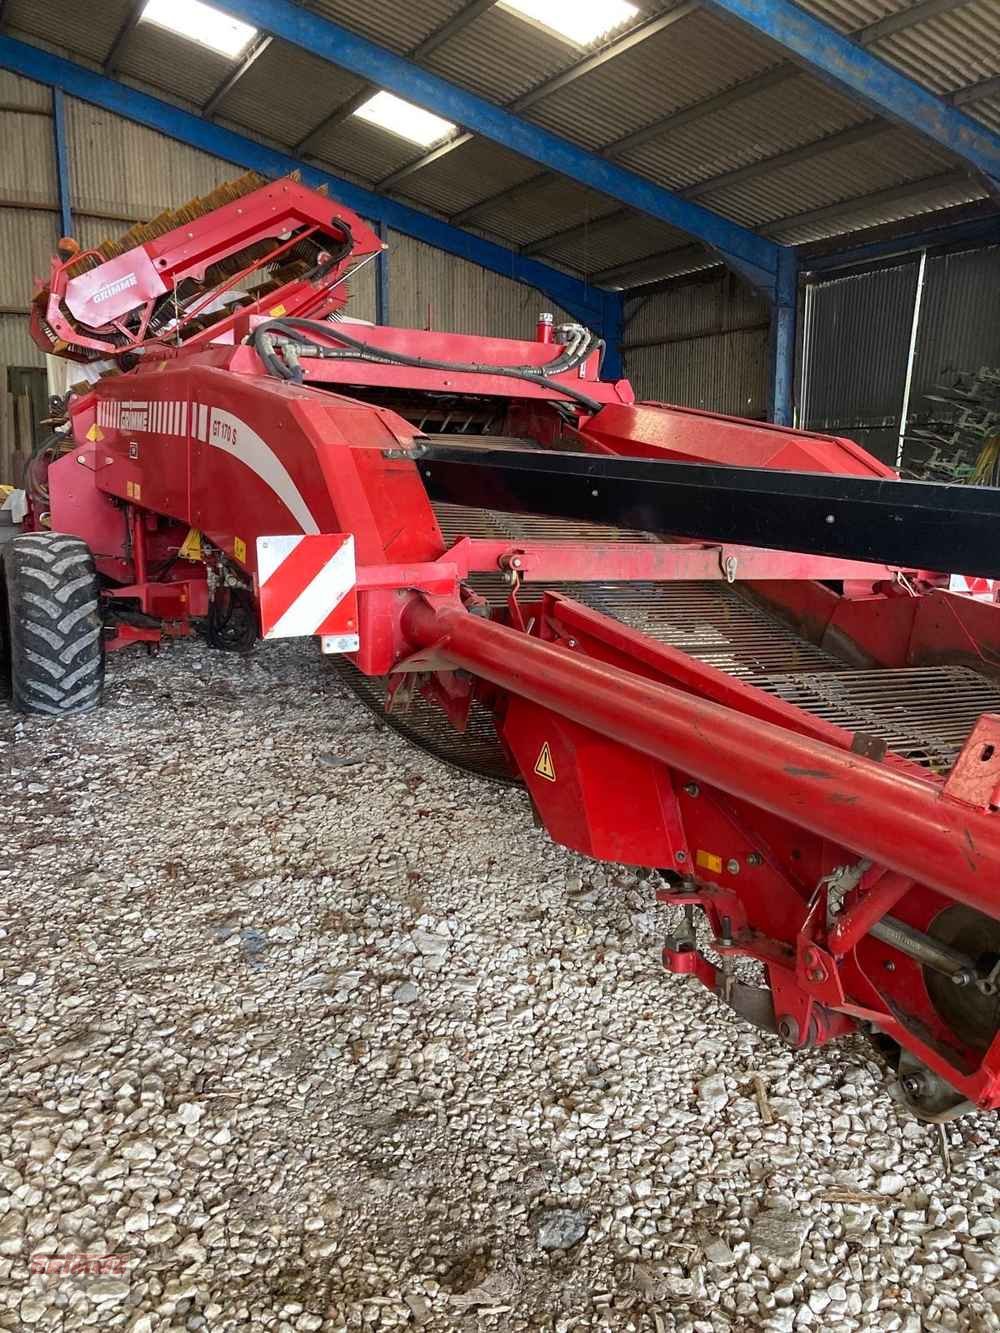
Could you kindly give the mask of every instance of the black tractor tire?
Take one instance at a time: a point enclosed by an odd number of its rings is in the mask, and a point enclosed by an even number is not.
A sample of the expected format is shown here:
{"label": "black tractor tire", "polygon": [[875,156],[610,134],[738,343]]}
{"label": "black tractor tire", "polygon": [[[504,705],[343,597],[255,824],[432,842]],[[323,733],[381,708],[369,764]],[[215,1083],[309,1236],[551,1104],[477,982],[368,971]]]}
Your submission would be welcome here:
{"label": "black tractor tire", "polygon": [[99,583],[91,551],[80,538],[58,533],[21,534],[0,546],[0,663],[9,685],[14,708],[24,713],[65,716],[86,712],[100,705],[104,680],[105,658],[99,596]]}

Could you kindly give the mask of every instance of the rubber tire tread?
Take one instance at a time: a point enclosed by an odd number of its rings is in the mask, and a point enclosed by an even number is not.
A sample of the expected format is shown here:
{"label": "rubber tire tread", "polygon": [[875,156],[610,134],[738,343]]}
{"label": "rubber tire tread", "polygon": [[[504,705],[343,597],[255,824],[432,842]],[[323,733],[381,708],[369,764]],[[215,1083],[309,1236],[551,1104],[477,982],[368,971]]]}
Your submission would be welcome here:
{"label": "rubber tire tread", "polygon": [[90,549],[80,538],[60,533],[25,533],[0,546],[2,590],[3,647],[13,706],[19,712],[52,716],[69,716],[87,712],[100,705],[103,690],[105,661],[98,578]]}

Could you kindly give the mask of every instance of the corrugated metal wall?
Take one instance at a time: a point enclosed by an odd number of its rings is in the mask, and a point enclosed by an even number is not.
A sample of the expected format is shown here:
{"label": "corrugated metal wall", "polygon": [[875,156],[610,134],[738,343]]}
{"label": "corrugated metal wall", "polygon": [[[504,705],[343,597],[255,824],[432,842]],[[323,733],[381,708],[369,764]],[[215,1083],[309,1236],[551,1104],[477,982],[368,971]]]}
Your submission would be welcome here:
{"label": "corrugated metal wall", "polygon": [[436,250],[416,240],[393,232],[390,236],[390,320],[395,325],[451,332],[485,333],[502,338],[533,338],[538,312],[551,310],[559,321],[571,318],[535,289],[490,273],[478,266]]}
{"label": "corrugated metal wall", "polygon": [[[799,400],[806,428],[848,435],[892,464],[896,460],[920,257],[915,256],[900,265],[816,282],[809,293]],[[908,428],[935,422],[936,407],[929,395],[956,372],[1000,366],[1000,246],[927,256],[909,401]],[[910,460],[909,445],[902,456],[904,469]]]}
{"label": "corrugated metal wall", "polygon": [[767,406],[768,312],[766,304],[734,276],[726,274],[710,281],[683,285],[630,303],[626,310],[627,323],[623,347],[626,370],[640,399],[670,402],[749,417],[764,418]]}

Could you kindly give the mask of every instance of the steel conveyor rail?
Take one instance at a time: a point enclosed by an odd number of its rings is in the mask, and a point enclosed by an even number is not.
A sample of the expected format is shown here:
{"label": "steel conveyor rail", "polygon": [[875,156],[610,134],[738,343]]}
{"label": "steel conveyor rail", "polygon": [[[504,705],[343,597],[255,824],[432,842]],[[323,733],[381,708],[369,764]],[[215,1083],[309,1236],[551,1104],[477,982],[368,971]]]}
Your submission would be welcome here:
{"label": "steel conveyor rail", "polygon": [[552,451],[478,448],[432,443],[418,452],[420,472],[432,501],[597,523],[663,535],[692,537],[898,566],[983,577],[1000,577],[1000,489],[879,478],[793,472]]}

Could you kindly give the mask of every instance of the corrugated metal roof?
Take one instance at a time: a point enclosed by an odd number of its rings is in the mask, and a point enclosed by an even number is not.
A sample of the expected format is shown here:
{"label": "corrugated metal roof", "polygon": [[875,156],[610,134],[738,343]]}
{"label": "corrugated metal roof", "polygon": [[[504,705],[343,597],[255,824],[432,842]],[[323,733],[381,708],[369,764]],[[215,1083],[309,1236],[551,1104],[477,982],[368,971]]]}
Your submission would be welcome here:
{"label": "corrugated metal roof", "polygon": [[133,0],[103,0],[98,4],[74,3],[70,0],[55,0],[51,3],[40,0],[9,0],[4,13],[5,30],[31,35],[45,42],[79,54],[91,60],[102,62],[108,53],[121,26],[132,8]]}
{"label": "corrugated metal roof", "polygon": [[493,101],[507,103],[573,63],[580,55],[578,49],[541,29],[526,25],[523,19],[506,9],[495,6],[434,52],[427,60],[427,67]]}
{"label": "corrugated metal roof", "polygon": [[[915,78],[933,91],[946,92],[969,85],[1000,72],[1000,9],[995,0],[966,0],[946,13],[919,21],[867,44],[872,52]],[[915,5],[916,0],[798,0],[803,7],[842,32],[855,33],[890,15],[903,14]]]}
{"label": "corrugated metal roof", "polygon": [[773,54],[743,30],[720,20],[708,11],[696,11],[529,109],[525,115],[555,132],[565,134],[589,147],[597,148],[613,142],[673,112],[763,71],[776,63]]}
{"label": "corrugated metal roof", "polygon": [[968,114],[972,115],[990,128],[1000,132],[1000,95],[968,105],[964,108]]}
{"label": "corrugated metal roof", "polygon": [[378,42],[396,52],[406,52],[412,49],[461,10],[466,0],[419,0],[418,4],[404,0],[305,0],[303,6]]}
{"label": "corrugated metal roof", "polygon": [[356,116],[349,117],[311,139],[308,148],[309,153],[338,170],[344,169],[365,180],[375,182],[412,160],[416,150],[412,143],[401,137],[386,131]]}
{"label": "corrugated metal roof", "polygon": [[[231,69],[231,62],[217,53],[153,24],[139,24],[124,44],[118,64],[118,72],[123,76],[148,84],[160,84],[167,87],[173,99],[199,106],[205,102]],[[169,71],[168,78],[164,78],[165,71]]]}
{"label": "corrugated metal roof", "polygon": [[839,31],[852,32],[862,29],[892,14],[900,13],[911,7],[915,0],[799,0],[801,6]]}
{"label": "corrugated metal roof", "polygon": [[853,232],[877,225],[919,218],[956,205],[980,200],[986,197],[986,191],[969,177],[923,188],[918,186],[904,199],[860,199],[849,202],[834,215],[816,219],[792,218],[768,230],[775,239],[790,245],[800,245],[834,236],[846,236]]}
{"label": "corrugated metal roof", "polygon": [[219,104],[219,115],[287,146],[296,144],[362,87],[362,80],[298,48],[273,41],[244,76]]}
{"label": "corrugated metal roof", "polygon": [[456,213],[488,196],[498,193],[538,174],[538,165],[482,139],[474,138],[426,168],[400,182],[397,192],[417,204],[448,214]]}
{"label": "corrugated metal roof", "polygon": [[735,101],[722,109],[661,136],[622,156],[622,164],[678,188],[715,177],[725,172],[770,158],[778,153],[819,139],[870,118],[870,112],[804,74]]}
{"label": "corrugated metal roof", "polygon": [[545,247],[545,257],[588,275],[680,245],[689,244],[689,237],[652,218],[637,215],[613,226],[596,224],[583,235],[551,243]]}
{"label": "corrugated metal roof", "polygon": [[[574,182],[551,176],[539,178],[537,186],[510,199],[501,200],[476,213],[475,225],[496,235],[505,237],[520,246],[591,220],[595,222],[620,206],[616,201]],[[656,248],[666,248],[675,242],[679,244],[688,239],[683,234],[651,217],[636,216],[627,224],[641,229]],[[545,252],[549,257],[557,252],[547,248]]]}
{"label": "corrugated metal roof", "polygon": [[906,131],[891,128],[848,148],[836,148],[705,195],[700,201],[750,226],[760,227],[781,218],[940,173],[952,166],[949,158]]}
{"label": "corrugated metal roof", "polygon": [[871,49],[881,58],[895,65],[935,92],[950,92],[977,82],[1000,72],[1000,4],[995,0],[973,0],[946,13],[898,32],[875,44]]}

